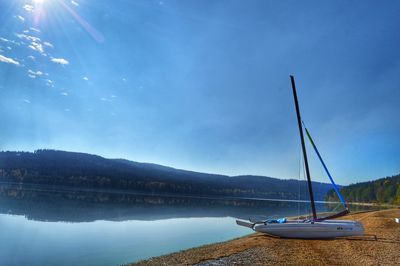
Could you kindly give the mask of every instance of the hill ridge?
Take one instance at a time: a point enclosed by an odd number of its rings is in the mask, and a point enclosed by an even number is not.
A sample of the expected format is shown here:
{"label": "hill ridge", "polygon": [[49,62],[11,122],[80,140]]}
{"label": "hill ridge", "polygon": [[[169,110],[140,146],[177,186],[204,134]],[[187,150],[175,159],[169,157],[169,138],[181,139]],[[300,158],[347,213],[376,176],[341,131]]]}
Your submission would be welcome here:
{"label": "hill ridge", "polygon": [[[302,191],[301,199],[308,199],[307,189],[305,181],[300,181],[293,179],[279,179],[271,177],[247,175],[230,176],[197,172],[148,163],[142,163],[121,159],[108,159],[98,155],[76,152],[43,149],[32,152],[4,151],[0,153],[0,181],[28,184],[62,186],[66,186],[99,189],[105,188],[132,191],[153,194],[160,194],[164,193],[180,195],[209,195],[282,199],[299,199],[298,190]],[[331,188],[330,184],[313,182],[314,193],[317,200],[323,200],[327,192]]]}

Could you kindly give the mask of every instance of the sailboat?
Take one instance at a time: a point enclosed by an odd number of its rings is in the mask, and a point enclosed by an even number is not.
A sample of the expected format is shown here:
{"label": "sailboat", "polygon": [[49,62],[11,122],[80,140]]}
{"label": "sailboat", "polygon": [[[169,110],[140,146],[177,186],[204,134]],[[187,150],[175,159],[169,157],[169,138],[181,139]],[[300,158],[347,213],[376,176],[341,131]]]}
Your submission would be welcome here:
{"label": "sailboat", "polygon": [[[318,150],[310,134],[301,118],[294,77],[290,76],[298,124],[299,130],[305,169],[312,213],[312,218],[300,220],[287,220],[286,218],[258,221],[248,220],[250,221],[237,220],[236,223],[241,226],[249,227],[255,231],[278,237],[287,238],[317,239],[355,236],[362,236],[364,233],[364,227],[360,222],[352,220],[332,220],[349,214],[349,210],[345,201],[333,179]],[[303,131],[303,126],[309,140],[325,170],[341,202],[344,204],[345,210],[335,214],[324,217],[318,217],[316,210],[307,156]]]}

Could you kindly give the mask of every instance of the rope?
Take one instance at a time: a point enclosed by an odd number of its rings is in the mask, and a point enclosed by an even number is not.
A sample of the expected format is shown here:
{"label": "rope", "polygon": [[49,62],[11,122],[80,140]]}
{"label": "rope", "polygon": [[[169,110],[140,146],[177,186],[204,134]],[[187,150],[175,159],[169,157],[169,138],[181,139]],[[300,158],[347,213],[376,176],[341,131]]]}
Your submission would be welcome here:
{"label": "rope", "polygon": [[[309,219],[310,215],[309,217],[310,211],[310,206],[309,204],[305,204],[305,211],[307,214],[306,218]],[[303,179],[305,182],[309,182],[306,180],[306,176],[304,164],[303,162]]]}
{"label": "rope", "polygon": [[356,220],[359,221],[360,221],[368,217],[368,216],[372,216],[370,215],[374,214],[374,212],[372,212],[368,213],[367,215],[365,215],[362,217]]}

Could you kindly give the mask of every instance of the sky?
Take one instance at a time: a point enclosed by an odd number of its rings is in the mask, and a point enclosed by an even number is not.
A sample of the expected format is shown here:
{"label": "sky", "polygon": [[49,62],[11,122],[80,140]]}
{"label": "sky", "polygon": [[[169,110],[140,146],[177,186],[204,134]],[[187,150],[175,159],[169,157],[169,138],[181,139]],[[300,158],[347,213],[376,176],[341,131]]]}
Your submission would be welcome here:
{"label": "sky", "polygon": [[[161,0],[117,0],[113,1],[93,0],[0,0],[0,150],[32,151],[43,148],[92,153],[111,158],[124,158],[136,161],[156,163],[189,170],[230,175],[254,174],[282,178],[300,178],[300,143],[289,75],[295,76],[302,117],[336,182],[345,185],[400,173],[400,19],[400,3],[396,1],[334,1],[200,0],[179,1]],[[307,144],[312,180],[329,182],[311,147]]]}

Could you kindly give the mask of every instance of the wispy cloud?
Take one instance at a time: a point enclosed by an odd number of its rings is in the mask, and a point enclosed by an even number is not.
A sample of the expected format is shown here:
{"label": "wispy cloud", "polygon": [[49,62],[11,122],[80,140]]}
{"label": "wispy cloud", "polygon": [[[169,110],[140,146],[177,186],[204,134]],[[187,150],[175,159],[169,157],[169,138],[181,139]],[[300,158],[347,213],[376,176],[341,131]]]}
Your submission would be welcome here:
{"label": "wispy cloud", "polygon": [[68,65],[69,63],[70,62],[63,58],[52,58],[51,61],[58,64],[64,65]]}
{"label": "wispy cloud", "polygon": [[[51,43],[46,41],[44,42],[43,43],[39,37],[38,37],[26,34],[24,34],[30,32],[26,30],[25,33],[20,33],[15,35],[20,39],[25,40],[30,42],[30,43],[27,47],[31,49],[40,53],[41,55],[46,56],[48,55],[45,52],[44,46],[54,48],[54,47]],[[40,31],[34,28],[30,28],[31,30],[38,31]],[[4,40],[11,42],[13,42],[9,40],[5,39]],[[19,45],[19,43],[15,43],[18,45]]]}
{"label": "wispy cloud", "polygon": [[39,33],[40,33],[40,30],[36,28],[32,27],[28,28],[32,31]]}
{"label": "wispy cloud", "polygon": [[13,41],[15,40],[11,40],[1,37],[0,36],[0,40],[4,42],[11,43],[17,45],[21,44],[18,42]]}
{"label": "wispy cloud", "polygon": [[2,62],[16,65],[20,65],[21,64],[17,61],[11,58],[5,57],[7,56],[0,55],[0,62]]}
{"label": "wispy cloud", "polygon": [[68,96],[68,93],[64,92],[62,92],[61,95],[66,96]]}
{"label": "wispy cloud", "polygon": [[30,68],[28,71],[28,73],[31,75],[39,76],[43,75],[43,72],[39,71],[35,71],[37,72],[31,70]]}
{"label": "wispy cloud", "polygon": [[17,37],[21,39],[24,39],[31,42],[39,42],[41,41],[39,37],[32,36],[25,34],[16,34]]}
{"label": "wispy cloud", "polygon": [[71,3],[72,4],[76,6],[79,6],[79,2],[78,4],[77,2],[72,0]]}
{"label": "wispy cloud", "polygon": [[28,12],[33,12],[34,10],[34,6],[27,4],[23,6],[23,10],[24,9]]}
{"label": "wispy cloud", "polygon": [[23,99],[23,103],[24,102],[28,104],[32,103],[31,102],[31,101],[27,99]]}
{"label": "wispy cloud", "polygon": [[28,57],[28,58],[34,61],[35,61],[35,57],[31,55],[29,56]]}
{"label": "wispy cloud", "polygon": [[35,42],[31,42],[31,45],[27,46],[30,48],[33,50],[34,50],[42,54],[44,53],[43,45],[39,43]]}
{"label": "wispy cloud", "polygon": [[90,80],[87,78],[89,77],[84,76],[82,79],[86,81]]}
{"label": "wispy cloud", "polygon": [[54,82],[52,80],[48,79],[46,79],[46,85],[50,87],[55,87],[54,84]]}
{"label": "wispy cloud", "polygon": [[54,48],[54,47],[51,43],[47,42],[43,42],[44,45],[49,47]]}
{"label": "wispy cloud", "polygon": [[25,18],[19,15],[16,17],[22,22],[26,21],[25,20]]}

